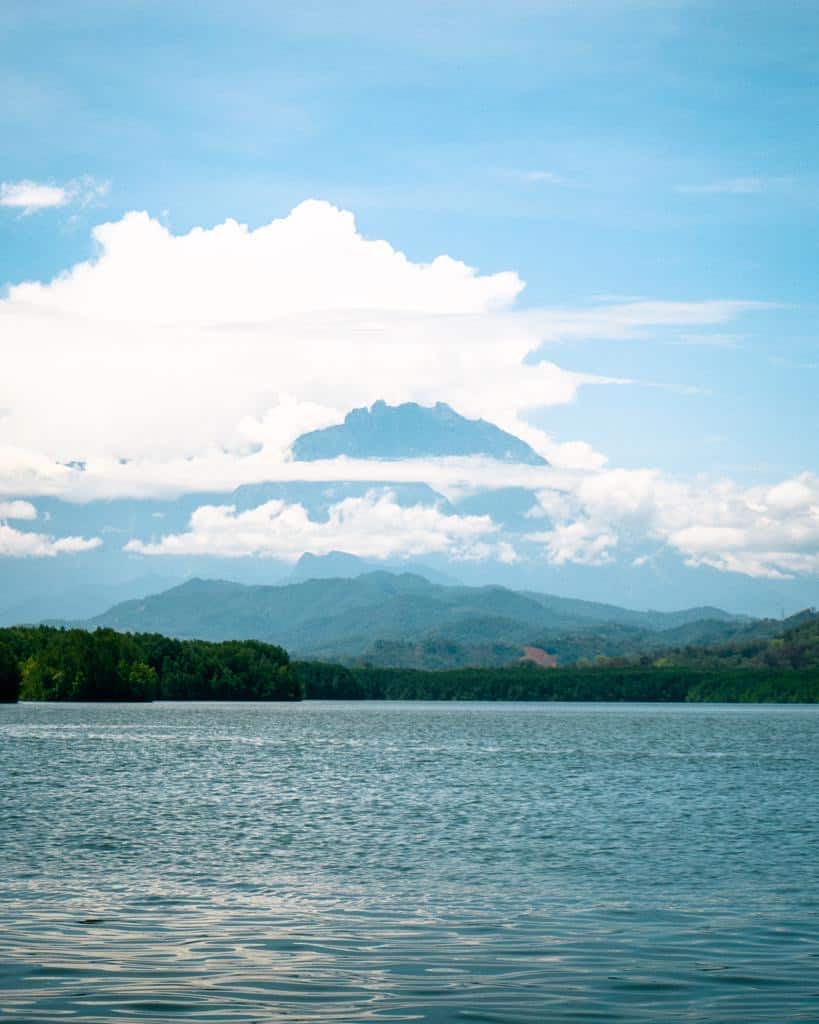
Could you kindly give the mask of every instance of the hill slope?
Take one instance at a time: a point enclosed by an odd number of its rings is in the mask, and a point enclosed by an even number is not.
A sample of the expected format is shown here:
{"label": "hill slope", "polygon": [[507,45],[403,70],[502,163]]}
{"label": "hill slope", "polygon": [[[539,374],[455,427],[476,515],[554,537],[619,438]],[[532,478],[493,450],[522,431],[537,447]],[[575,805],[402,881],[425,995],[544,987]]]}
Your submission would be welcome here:
{"label": "hill slope", "polygon": [[249,586],[222,581],[194,579],[153,597],[125,602],[83,624],[90,627],[105,626],[128,632],[159,632],[178,637],[214,640],[255,639],[284,646],[297,657],[443,668],[462,665],[503,665],[518,658],[527,643],[550,649],[562,663],[584,656],[627,654],[646,648],[671,647],[676,638],[663,633],[687,624],[686,639],[730,639],[746,623],[713,608],[674,613],[643,612],[551,596],[513,591],[498,586],[476,587],[436,585],[417,575],[376,571],[350,579],[315,579],[279,586]]}

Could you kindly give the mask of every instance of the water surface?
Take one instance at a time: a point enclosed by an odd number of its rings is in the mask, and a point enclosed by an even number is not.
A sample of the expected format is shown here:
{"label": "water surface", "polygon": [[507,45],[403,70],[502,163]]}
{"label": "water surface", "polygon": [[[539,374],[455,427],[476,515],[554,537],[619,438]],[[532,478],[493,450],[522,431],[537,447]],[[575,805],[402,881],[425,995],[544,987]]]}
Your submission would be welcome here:
{"label": "water surface", "polygon": [[300,704],[21,705],[0,707],[0,838],[3,880],[0,895],[0,1020],[27,1022],[182,1021],[239,1024],[246,1022],[490,1021],[819,1022],[819,708],[642,705],[335,703]]}

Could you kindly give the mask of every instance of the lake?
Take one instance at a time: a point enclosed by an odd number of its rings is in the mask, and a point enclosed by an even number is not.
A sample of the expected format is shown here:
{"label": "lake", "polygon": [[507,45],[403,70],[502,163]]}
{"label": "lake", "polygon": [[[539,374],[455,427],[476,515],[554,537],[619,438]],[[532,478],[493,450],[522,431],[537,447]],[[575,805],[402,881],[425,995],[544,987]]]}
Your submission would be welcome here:
{"label": "lake", "polygon": [[17,705],[0,707],[0,845],[0,1019],[24,1022],[367,1022],[752,1022],[819,1021],[819,707],[678,705],[330,703],[294,704]]}

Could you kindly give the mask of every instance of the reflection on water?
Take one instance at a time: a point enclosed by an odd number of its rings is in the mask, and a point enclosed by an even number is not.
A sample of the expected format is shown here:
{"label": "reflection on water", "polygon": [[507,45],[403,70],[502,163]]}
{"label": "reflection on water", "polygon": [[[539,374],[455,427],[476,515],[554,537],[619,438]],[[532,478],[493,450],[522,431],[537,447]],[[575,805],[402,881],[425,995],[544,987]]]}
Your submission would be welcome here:
{"label": "reflection on water", "polygon": [[683,1021],[754,1022],[819,1021],[819,708],[542,705],[318,704],[297,705],[24,705],[0,708],[0,837],[4,878],[0,902],[0,1021],[160,1021],[257,1022],[384,1021]]}

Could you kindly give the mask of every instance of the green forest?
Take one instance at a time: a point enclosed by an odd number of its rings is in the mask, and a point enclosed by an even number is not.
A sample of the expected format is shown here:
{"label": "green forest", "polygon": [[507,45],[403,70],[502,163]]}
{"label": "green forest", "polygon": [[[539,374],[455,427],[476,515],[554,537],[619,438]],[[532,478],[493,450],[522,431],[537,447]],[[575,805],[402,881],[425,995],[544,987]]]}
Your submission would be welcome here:
{"label": "green forest", "polygon": [[293,664],[301,679],[306,699],[537,701],[738,702],[819,703],[819,672],[746,668],[720,669],[643,665],[576,667],[544,669],[531,665],[494,669],[465,669],[441,671],[368,667],[354,668],[306,662]]}
{"label": "green forest", "polygon": [[42,626],[0,628],[0,700],[52,701],[255,700],[345,699],[350,700],[420,700],[659,701],[819,703],[819,615],[803,612],[775,637],[750,634],[727,643],[699,647],[690,645],[628,658],[601,656],[552,670],[518,662],[501,668],[467,668],[439,671],[301,661],[291,662],[284,648],[252,640],[215,642],[173,639],[154,633],[120,633],[106,627],[90,631]]}
{"label": "green forest", "polygon": [[300,700],[302,687],[285,651],[279,647],[255,641],[228,641],[219,643],[173,639],[157,634],[127,634],[104,628],[93,631],[37,626],[0,629],[0,695],[5,700],[74,701],[229,700]]}

